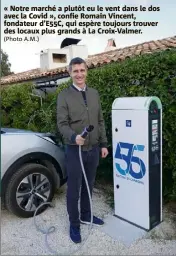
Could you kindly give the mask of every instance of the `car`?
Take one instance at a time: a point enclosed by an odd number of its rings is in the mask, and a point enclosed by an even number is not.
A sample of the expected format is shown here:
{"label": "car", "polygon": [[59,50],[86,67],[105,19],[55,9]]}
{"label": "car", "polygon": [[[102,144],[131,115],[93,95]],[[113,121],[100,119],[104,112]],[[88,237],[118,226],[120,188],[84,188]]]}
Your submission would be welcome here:
{"label": "car", "polygon": [[[36,211],[37,207],[43,203],[51,202],[56,191],[66,182],[67,178],[65,163],[65,154],[64,145],[57,135],[49,133],[44,133],[12,128],[1,128],[1,202],[3,207],[18,217],[27,218],[33,217]],[[37,215],[43,212],[47,207],[46,204],[42,207],[37,212]]]}

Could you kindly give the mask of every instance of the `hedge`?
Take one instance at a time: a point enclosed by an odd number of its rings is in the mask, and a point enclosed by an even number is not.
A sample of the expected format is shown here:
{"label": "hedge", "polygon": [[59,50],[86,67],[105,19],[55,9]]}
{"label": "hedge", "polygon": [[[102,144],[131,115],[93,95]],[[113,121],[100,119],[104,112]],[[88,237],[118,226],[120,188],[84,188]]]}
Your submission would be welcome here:
{"label": "hedge", "polygon": [[[130,96],[157,96],[161,99],[163,107],[163,193],[165,199],[176,199],[176,112],[176,49],[156,53],[143,55],[127,59],[119,63],[112,63],[98,68],[92,69],[88,71],[87,84],[99,90],[106,125],[106,129],[108,138],[110,154],[106,160],[101,161],[98,170],[98,178],[102,178],[112,182],[113,173],[112,169],[111,116],[111,108],[113,100],[117,97]],[[29,129],[34,131],[49,132],[57,132],[56,121],[56,105],[57,93],[70,84],[70,81],[59,87],[55,93],[49,94],[46,98],[41,101],[39,97],[34,97],[32,94],[33,85],[29,83],[13,85],[1,90],[2,100],[2,126]]]}

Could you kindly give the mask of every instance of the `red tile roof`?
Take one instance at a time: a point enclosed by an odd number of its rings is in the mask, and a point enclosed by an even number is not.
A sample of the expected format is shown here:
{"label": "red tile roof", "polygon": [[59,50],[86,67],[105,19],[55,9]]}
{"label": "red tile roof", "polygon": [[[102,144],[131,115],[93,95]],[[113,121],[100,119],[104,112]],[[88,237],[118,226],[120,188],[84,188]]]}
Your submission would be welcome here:
{"label": "red tile roof", "polygon": [[[131,57],[144,54],[147,53],[152,53],[158,51],[160,51],[172,48],[176,48],[176,36],[171,37],[158,40],[146,42],[139,44],[113,50],[100,53],[101,54],[89,55],[86,61],[88,68],[95,68],[95,67],[107,64],[111,62],[116,62],[124,60],[128,57]],[[39,68],[20,73],[15,74],[7,76],[1,78],[1,85],[6,85],[14,83],[17,83],[30,80],[38,79],[43,77],[57,75],[61,76],[61,77],[66,75],[67,73],[67,66],[66,66],[62,68],[51,69],[53,70],[41,71]]]}

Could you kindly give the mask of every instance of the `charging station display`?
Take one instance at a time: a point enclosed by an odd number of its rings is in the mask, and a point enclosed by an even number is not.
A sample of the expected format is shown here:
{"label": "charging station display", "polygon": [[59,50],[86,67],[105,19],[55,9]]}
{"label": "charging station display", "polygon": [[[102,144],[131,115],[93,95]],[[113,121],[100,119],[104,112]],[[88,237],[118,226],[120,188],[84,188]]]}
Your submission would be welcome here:
{"label": "charging station display", "polygon": [[114,191],[115,213],[116,216],[133,224],[147,230],[150,230],[162,221],[162,140],[162,109],[160,100],[156,97],[125,97],[125,98],[116,98],[112,106],[112,127],[113,161],[114,183]]}

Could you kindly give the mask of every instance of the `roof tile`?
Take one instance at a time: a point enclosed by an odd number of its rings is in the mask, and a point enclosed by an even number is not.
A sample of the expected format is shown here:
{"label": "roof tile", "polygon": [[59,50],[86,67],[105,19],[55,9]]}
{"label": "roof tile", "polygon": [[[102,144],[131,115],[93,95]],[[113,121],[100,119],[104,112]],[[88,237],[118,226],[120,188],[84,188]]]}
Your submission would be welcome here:
{"label": "roof tile", "polygon": [[[176,48],[176,36],[172,36],[174,37],[170,37],[159,40],[146,42],[139,44],[126,47],[113,50],[100,53],[99,54],[89,55],[86,61],[88,68],[92,68],[113,62],[123,61],[127,58],[131,58],[131,57],[143,54],[155,52],[156,51],[160,51],[171,48]],[[14,83],[17,83],[21,81],[25,81],[39,78],[47,76],[57,75],[61,75],[62,76],[68,74],[67,67],[63,67],[45,71],[40,70],[39,68],[30,70],[28,71],[10,75],[1,78],[1,85],[6,85]]]}

